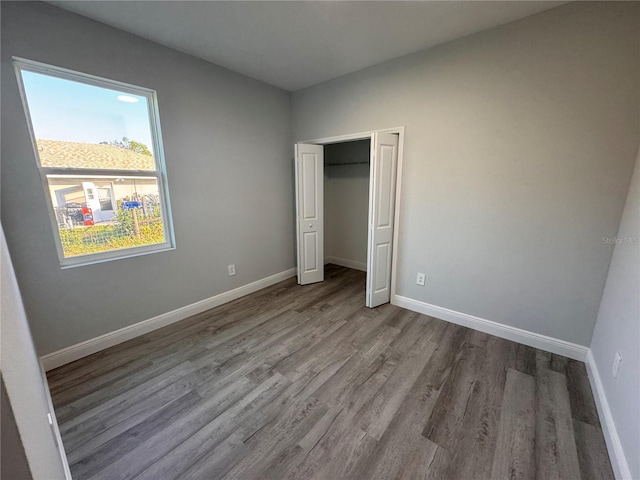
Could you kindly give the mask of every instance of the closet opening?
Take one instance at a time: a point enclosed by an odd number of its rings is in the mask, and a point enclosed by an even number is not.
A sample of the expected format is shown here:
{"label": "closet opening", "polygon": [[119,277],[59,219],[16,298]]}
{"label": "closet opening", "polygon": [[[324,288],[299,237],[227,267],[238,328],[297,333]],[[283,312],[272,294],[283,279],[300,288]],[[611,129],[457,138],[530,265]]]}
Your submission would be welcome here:
{"label": "closet opening", "polygon": [[300,285],[324,281],[324,265],[330,263],[366,272],[366,306],[372,308],[392,301],[395,285],[395,273],[397,234],[397,216],[396,205],[399,192],[404,127],[394,129],[321,139],[298,143],[295,147],[296,219],[297,241],[297,278]]}
{"label": "closet opening", "polygon": [[324,265],[329,263],[366,272],[367,268],[369,190],[370,176],[370,150],[371,138],[325,145],[324,154]]}

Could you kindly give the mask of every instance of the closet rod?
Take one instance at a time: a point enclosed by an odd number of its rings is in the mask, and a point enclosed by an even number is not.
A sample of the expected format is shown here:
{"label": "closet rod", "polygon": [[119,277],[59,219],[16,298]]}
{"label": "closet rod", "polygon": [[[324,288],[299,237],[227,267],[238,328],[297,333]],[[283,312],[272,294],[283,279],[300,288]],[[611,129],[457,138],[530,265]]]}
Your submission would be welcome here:
{"label": "closet rod", "polygon": [[339,166],[358,165],[368,165],[371,163],[368,161],[364,162],[357,162],[343,163],[327,164],[327,166],[331,167],[335,166]]}

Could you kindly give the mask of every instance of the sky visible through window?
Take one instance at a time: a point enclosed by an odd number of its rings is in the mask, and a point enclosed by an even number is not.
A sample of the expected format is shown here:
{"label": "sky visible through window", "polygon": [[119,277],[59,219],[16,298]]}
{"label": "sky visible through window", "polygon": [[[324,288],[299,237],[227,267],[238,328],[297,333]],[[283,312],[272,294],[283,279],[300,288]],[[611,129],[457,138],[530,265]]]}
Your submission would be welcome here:
{"label": "sky visible through window", "polygon": [[[153,153],[153,145],[148,112],[148,103],[145,97],[22,70],[22,77],[28,100],[30,114],[36,139],[58,140],[72,142],[96,143],[120,140],[124,137],[145,144]],[[121,96],[128,97],[128,101],[118,100]]]}

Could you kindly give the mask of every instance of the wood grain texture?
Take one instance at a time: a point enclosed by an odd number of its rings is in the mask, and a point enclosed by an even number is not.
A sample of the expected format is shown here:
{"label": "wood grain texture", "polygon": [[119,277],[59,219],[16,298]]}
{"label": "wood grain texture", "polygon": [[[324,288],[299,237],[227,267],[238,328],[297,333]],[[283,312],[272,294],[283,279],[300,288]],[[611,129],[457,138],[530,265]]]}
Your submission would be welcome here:
{"label": "wood grain texture", "polygon": [[532,376],[510,369],[507,373],[497,440],[492,469],[491,478],[498,480],[515,478],[522,479],[535,479],[535,380]]}
{"label": "wood grain texture", "polygon": [[579,467],[567,383],[564,375],[556,371],[542,369],[537,373],[536,400],[536,471],[540,478],[561,479],[579,478]]}
{"label": "wood grain texture", "polygon": [[599,428],[590,424],[574,419],[574,433],[577,446],[577,450],[581,476],[583,480],[614,480],[614,475],[610,463],[603,437]]}
{"label": "wood grain texture", "polygon": [[74,479],[355,479],[459,479],[518,478],[612,479],[611,468],[585,370],[581,363],[386,304],[373,310],[364,307],[365,273],[328,264],[324,282],[302,287],[289,280],[49,372],[51,392]]}

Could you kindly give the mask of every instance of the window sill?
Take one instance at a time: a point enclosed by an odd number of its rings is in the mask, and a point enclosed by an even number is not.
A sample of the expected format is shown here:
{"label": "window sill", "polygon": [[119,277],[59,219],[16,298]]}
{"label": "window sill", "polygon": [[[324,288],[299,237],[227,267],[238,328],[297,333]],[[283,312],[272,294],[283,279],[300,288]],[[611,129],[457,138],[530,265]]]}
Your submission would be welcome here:
{"label": "window sill", "polygon": [[67,258],[60,260],[60,265],[61,269],[67,269],[91,265],[124,259],[146,255],[150,254],[170,251],[176,249],[175,245],[168,243],[146,246],[119,250],[97,254],[85,255]]}

